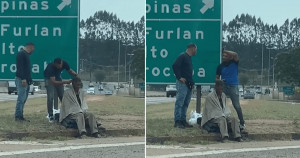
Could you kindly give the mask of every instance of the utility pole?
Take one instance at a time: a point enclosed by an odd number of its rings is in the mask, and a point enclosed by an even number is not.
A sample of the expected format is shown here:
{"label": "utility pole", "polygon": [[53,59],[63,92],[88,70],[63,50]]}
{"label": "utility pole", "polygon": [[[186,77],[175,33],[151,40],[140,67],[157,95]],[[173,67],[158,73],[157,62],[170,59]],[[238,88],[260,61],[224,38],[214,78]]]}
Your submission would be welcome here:
{"label": "utility pole", "polygon": [[[126,57],[127,59],[126,48],[125,50],[125,54],[124,52],[125,58],[125,67],[124,65],[125,69],[125,78],[124,82],[126,82],[126,70],[127,64],[126,66],[127,62],[126,59],[127,61]],[[126,45],[126,47],[127,47],[127,46]]]}
{"label": "utility pole", "polygon": [[117,92],[119,92],[119,87],[121,86],[119,86],[120,72],[120,39],[119,42],[119,49],[118,62],[118,83]]}
{"label": "utility pole", "polygon": [[269,63],[268,76],[268,86],[269,88],[269,83],[270,71],[270,47],[269,49]]}
{"label": "utility pole", "polygon": [[89,69],[90,67],[90,82],[92,82],[92,78],[91,80],[92,76],[92,63],[91,58],[93,57],[90,56],[89,64],[90,62],[89,66],[90,65]]}
{"label": "utility pole", "polygon": [[127,76],[127,69],[126,71],[127,67],[126,69],[127,65],[127,45],[126,43],[125,50],[125,54],[124,52],[125,56],[125,78],[124,82],[126,82]]}
{"label": "utility pole", "polygon": [[261,76],[261,91],[262,93],[262,89],[263,79],[263,42],[262,44],[262,63]]}
{"label": "utility pole", "polygon": [[197,85],[196,87],[197,91],[196,98],[196,111],[197,113],[201,113],[201,85]]}

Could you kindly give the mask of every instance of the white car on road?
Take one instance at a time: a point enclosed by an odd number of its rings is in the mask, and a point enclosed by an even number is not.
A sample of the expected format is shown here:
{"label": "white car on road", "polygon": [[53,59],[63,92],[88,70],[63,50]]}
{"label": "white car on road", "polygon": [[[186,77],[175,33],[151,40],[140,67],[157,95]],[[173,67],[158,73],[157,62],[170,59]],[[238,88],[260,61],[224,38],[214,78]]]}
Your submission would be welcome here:
{"label": "white car on road", "polygon": [[88,87],[87,94],[93,94],[94,96],[95,92],[95,88],[94,87],[90,87],[89,89]]}
{"label": "white car on road", "polygon": [[176,96],[177,91],[176,86],[177,85],[167,85],[166,90],[166,97],[172,97]]}

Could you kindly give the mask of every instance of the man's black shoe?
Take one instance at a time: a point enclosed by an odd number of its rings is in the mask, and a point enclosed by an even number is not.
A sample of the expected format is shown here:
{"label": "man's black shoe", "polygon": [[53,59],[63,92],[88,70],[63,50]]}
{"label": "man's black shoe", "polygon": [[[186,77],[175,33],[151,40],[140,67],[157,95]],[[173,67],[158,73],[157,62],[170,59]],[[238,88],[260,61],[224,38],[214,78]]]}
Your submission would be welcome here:
{"label": "man's black shoe", "polygon": [[186,121],[182,121],[183,126],[187,128],[192,128],[193,126],[188,124]]}
{"label": "man's black shoe", "polygon": [[174,125],[175,128],[179,128],[184,129],[185,127],[182,123],[181,121],[176,121]]}
{"label": "man's black shoe", "polygon": [[91,136],[95,138],[100,138],[99,134],[97,133],[93,133]]}
{"label": "man's black shoe", "polygon": [[20,121],[21,122],[25,121],[26,122],[30,122],[30,120],[28,120],[23,117],[19,118],[17,117],[16,116],[15,121]]}

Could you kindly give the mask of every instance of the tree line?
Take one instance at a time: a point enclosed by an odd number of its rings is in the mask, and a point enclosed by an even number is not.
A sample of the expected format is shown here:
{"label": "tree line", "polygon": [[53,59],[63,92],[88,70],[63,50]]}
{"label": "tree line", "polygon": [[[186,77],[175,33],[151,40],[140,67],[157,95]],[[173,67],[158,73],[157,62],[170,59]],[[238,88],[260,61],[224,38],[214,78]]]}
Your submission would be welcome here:
{"label": "tree line", "polygon": [[[92,16],[91,16],[85,20],[80,20],[80,36],[79,53],[80,59],[84,59],[85,63],[83,67],[86,70],[92,71],[98,68],[103,70],[106,67],[113,67],[112,71],[116,71],[119,64],[124,69],[126,65],[127,69],[125,73],[128,71],[129,66],[135,57],[132,54],[138,50],[143,49],[145,45],[145,19],[143,15],[138,22],[128,21],[124,21],[118,18],[115,14],[104,11],[98,11]],[[140,66],[136,64],[132,64],[132,70],[137,69],[133,66]],[[138,74],[145,73],[143,72],[139,72]]]}
{"label": "tree line", "polygon": [[[298,48],[300,45],[300,18],[295,18],[291,20],[287,19],[282,25],[264,23],[261,18],[257,18],[248,14],[242,14],[236,16],[233,20],[227,23],[224,22],[222,26],[223,32],[223,48],[235,51],[239,54],[240,62],[240,72],[244,81],[244,73],[246,73],[250,84],[261,84],[257,80],[258,76],[263,77],[263,84],[267,84],[267,79],[272,80],[273,68],[276,77],[276,81],[280,81],[283,83],[300,84],[299,78],[297,79],[294,77],[299,77],[299,71],[299,65],[297,68],[297,60],[299,60],[296,55],[300,53]],[[286,71],[286,67],[291,67],[290,71]],[[263,71],[262,68],[262,61],[263,63]],[[263,76],[259,75],[263,74]]]}

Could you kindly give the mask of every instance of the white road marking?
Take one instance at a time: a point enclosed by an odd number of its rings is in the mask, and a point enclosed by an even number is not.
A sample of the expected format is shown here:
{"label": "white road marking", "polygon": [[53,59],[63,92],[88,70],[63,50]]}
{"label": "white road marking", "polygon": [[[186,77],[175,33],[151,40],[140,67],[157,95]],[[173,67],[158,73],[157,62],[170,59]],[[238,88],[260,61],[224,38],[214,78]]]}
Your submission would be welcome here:
{"label": "white road marking", "polygon": [[62,145],[60,144],[53,144],[45,143],[31,142],[32,141],[28,142],[16,141],[2,141],[1,140],[0,145],[52,145],[50,146],[55,145]]}
{"label": "white road marking", "polygon": [[207,149],[207,147],[201,147],[193,148],[189,148],[178,146],[165,146],[151,145],[147,145],[146,148],[149,149],[180,149],[184,150],[189,149],[194,150],[198,149],[196,150],[203,149]]}
{"label": "white road marking", "polygon": [[179,157],[196,156],[213,155],[228,153],[236,153],[247,152],[264,151],[272,150],[289,149],[295,149],[300,148],[300,146],[284,146],[282,147],[274,147],[256,148],[252,148],[240,149],[236,149],[228,150],[230,149],[222,150],[216,150],[212,151],[198,152],[189,153],[177,154],[164,155],[158,156],[147,156],[147,158],[174,158]]}
{"label": "white road marking", "polygon": [[126,143],[108,144],[100,144],[90,145],[74,146],[62,147],[58,148],[42,149],[30,150],[20,151],[4,152],[0,152],[0,156],[18,155],[23,154],[39,153],[46,152],[64,151],[73,150],[83,149],[98,148],[115,147],[129,146],[138,145],[145,145],[145,142],[133,142],[131,143]]}

